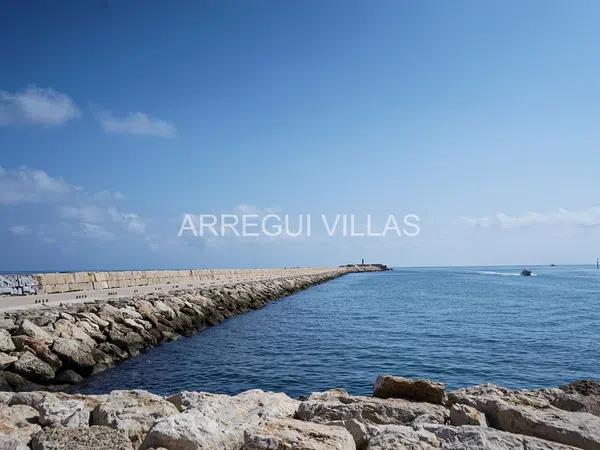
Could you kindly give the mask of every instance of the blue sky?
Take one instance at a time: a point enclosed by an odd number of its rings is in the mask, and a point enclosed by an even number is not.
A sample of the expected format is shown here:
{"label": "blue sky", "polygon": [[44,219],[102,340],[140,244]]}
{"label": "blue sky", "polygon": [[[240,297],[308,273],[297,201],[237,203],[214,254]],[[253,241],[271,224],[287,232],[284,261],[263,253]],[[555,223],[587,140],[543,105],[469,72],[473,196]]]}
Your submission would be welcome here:
{"label": "blue sky", "polygon": [[[365,259],[399,265],[587,263],[600,256],[599,146],[600,138],[600,3],[589,1],[433,2],[428,1],[377,1],[250,1],[138,2],[84,1],[62,2],[4,2],[0,12],[0,207],[0,270],[37,270],[324,265]],[[295,214],[418,214],[422,231],[417,238],[369,238],[218,240],[176,238],[183,213],[228,213],[247,209]]]}

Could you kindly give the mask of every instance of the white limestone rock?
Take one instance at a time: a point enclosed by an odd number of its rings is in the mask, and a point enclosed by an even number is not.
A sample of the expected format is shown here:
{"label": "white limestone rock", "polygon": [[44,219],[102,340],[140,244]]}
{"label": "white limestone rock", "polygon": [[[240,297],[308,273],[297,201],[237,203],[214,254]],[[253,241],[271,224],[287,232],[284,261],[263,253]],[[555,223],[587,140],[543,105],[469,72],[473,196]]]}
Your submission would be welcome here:
{"label": "white limestone rock", "polygon": [[284,394],[251,390],[232,396],[199,392],[184,392],[167,399],[184,412],[157,421],[148,433],[140,449],[161,447],[185,450],[192,449],[224,449],[239,450],[243,443],[245,429],[251,426],[255,426],[268,419],[292,418],[299,402],[288,397]]}
{"label": "white limestone rock", "polygon": [[104,402],[97,405],[92,412],[91,425],[104,425],[123,431],[130,439],[136,448],[142,441],[146,433],[157,420],[180,413],[175,406],[161,397],[142,390],[125,390],[121,391],[113,391],[106,397]]}
{"label": "white limestone rock", "polygon": [[291,419],[278,419],[265,422],[257,426],[248,428],[244,432],[244,443],[243,450],[301,449],[322,450],[357,450],[352,436],[343,428],[323,425]]}

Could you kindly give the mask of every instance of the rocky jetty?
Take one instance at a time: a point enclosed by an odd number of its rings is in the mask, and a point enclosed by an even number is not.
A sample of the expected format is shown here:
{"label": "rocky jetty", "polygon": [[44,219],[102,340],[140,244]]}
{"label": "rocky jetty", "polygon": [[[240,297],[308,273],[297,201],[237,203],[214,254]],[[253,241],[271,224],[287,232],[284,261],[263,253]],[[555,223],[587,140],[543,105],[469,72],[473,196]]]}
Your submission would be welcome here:
{"label": "rocky jetty", "polygon": [[[351,272],[362,271],[381,271],[379,266],[367,266],[359,268],[342,268],[322,270],[312,274],[281,276],[201,288],[176,290],[165,293],[156,292],[148,295],[91,302],[6,313],[0,321],[0,391],[67,390],[67,385],[78,383],[85,377],[106,369],[149,348],[182,335],[190,335],[225,319],[252,309],[260,308],[269,302]],[[283,271],[272,271],[279,276]]]}
{"label": "rocky jetty", "polygon": [[373,396],[353,396],[341,389],[313,393],[298,400],[284,394],[251,390],[233,396],[200,392],[184,392],[165,398],[141,390],[116,391],[103,395],[83,395],[43,392],[0,392],[0,448],[16,450],[127,450],[140,449],[197,450],[201,449],[254,450],[357,450],[504,449],[540,450],[577,448],[595,450],[600,448],[600,384],[592,381],[579,381],[558,388],[537,390],[512,390],[493,385],[482,385],[448,392],[442,383],[383,375],[376,380]]}

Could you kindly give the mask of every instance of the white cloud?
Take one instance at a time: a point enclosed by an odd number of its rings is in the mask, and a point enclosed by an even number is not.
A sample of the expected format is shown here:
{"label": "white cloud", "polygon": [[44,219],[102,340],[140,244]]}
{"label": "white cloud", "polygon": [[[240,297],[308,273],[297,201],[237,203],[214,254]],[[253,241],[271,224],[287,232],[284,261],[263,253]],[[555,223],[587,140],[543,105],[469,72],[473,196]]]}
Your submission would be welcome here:
{"label": "white cloud", "polygon": [[248,204],[242,203],[237,205],[234,209],[234,214],[239,215],[249,215],[253,214],[261,216],[264,216],[268,214],[273,214],[279,212],[280,208],[276,207],[272,207],[262,208]]}
{"label": "white cloud", "polygon": [[577,211],[572,211],[562,208],[555,211],[545,212],[528,212],[518,215],[511,215],[501,212],[491,216],[473,217],[460,217],[457,221],[458,223],[472,227],[479,227],[486,228],[495,226],[508,229],[515,228],[537,226],[551,226],[562,225],[580,227],[587,227],[600,226],[600,207],[591,207],[586,209]]}
{"label": "white cloud", "polygon": [[62,218],[76,220],[83,222],[94,222],[92,223],[103,222],[105,214],[105,210],[95,205],[84,205],[82,206],[64,206],[59,208],[59,213]]}
{"label": "white cloud", "polygon": [[31,233],[31,229],[28,226],[24,225],[14,225],[9,228],[9,231],[13,234],[17,236],[22,236],[27,235]]}
{"label": "white cloud", "polygon": [[150,117],[146,114],[141,112],[133,112],[124,117],[118,118],[113,116],[109,113],[101,113],[100,119],[103,129],[107,132],[124,134],[152,136],[165,138],[174,137],[177,132],[176,128],[172,123],[158,119]]}
{"label": "white cloud", "polygon": [[110,241],[115,239],[116,235],[112,232],[107,230],[102,226],[97,224],[83,222],[85,223],[81,223],[82,230],[84,237],[94,240],[105,241]]}
{"label": "white cloud", "polygon": [[31,86],[26,89],[13,94],[5,91],[0,91],[0,125],[25,124],[31,124],[51,126],[59,125],[80,116],[80,111],[71,98],[65,94],[50,88],[40,88],[35,86]]}
{"label": "white cloud", "polygon": [[123,194],[113,191],[88,192],[82,188],[70,184],[59,178],[54,178],[43,171],[23,167],[16,169],[6,169],[0,166],[0,225],[16,236],[31,235],[46,243],[67,242],[75,243],[81,240],[106,241],[131,239],[132,234],[138,235],[138,239],[146,239],[145,235],[150,221],[136,213],[122,209]]}
{"label": "white cloud", "polygon": [[138,233],[144,233],[146,229],[146,224],[145,220],[138,215],[134,213],[124,213],[120,211],[115,208],[109,208],[108,212],[113,221],[120,224],[124,225],[127,230],[131,232]]}
{"label": "white cloud", "polygon": [[51,200],[75,190],[75,187],[70,185],[60,178],[54,178],[50,176],[45,172],[41,170],[36,170],[25,167],[9,170],[5,169],[0,166],[0,204],[14,204],[24,202],[31,202]]}
{"label": "white cloud", "polygon": [[82,223],[93,224],[115,225],[129,232],[138,233],[144,233],[146,230],[146,220],[142,218],[136,213],[121,211],[113,206],[108,206],[93,204],[87,204],[78,206],[64,206],[59,209],[59,215],[65,219],[78,221]]}

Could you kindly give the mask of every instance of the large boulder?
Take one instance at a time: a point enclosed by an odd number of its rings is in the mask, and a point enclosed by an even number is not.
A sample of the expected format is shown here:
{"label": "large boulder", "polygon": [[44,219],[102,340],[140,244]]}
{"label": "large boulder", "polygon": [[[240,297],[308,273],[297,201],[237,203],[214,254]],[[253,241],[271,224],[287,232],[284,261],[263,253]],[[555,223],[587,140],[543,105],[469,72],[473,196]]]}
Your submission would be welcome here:
{"label": "large boulder", "polygon": [[140,448],[145,449],[162,447],[181,450],[210,449],[238,450],[242,447],[244,438],[244,429],[269,419],[292,418],[299,403],[283,394],[270,393],[257,390],[252,390],[233,396],[192,392],[184,392],[168,399],[183,413],[158,420],[151,428]]}
{"label": "large boulder", "polygon": [[574,447],[569,446],[547,441],[533,437],[509,433],[490,428],[486,428],[475,426],[466,426],[454,427],[445,425],[425,424],[419,429],[434,435],[440,443],[440,448],[447,450],[480,449],[487,450],[575,450]]}
{"label": "large boulder", "polygon": [[60,384],[71,384],[73,385],[81,382],[85,379],[75,371],[70,369],[61,372],[56,375],[55,381]]}
{"label": "large boulder", "polygon": [[51,394],[46,396],[36,404],[39,415],[39,422],[43,427],[52,426],[57,426],[59,425],[70,428],[76,428],[89,425],[90,415],[90,410],[85,401],[75,398],[61,398]]}
{"label": "large boulder", "polygon": [[600,449],[600,417],[584,412],[570,411],[553,406],[561,395],[571,395],[563,390],[517,391],[493,385],[481,385],[455,391],[450,394],[449,401],[454,404],[465,404],[473,407],[485,414],[489,425],[504,431],[537,437],[548,440],[587,449]]}
{"label": "large boulder", "polygon": [[184,391],[180,393],[167,398],[167,400],[176,406],[178,410],[182,412],[193,408],[206,412],[206,414],[215,413],[219,413],[225,410],[232,409],[235,418],[254,416],[265,418],[281,418],[293,416],[300,402],[289,397],[285,394],[281,393],[266,392],[261,390],[256,389],[243,392],[234,396],[201,392]]}
{"label": "large boulder", "polygon": [[145,339],[138,333],[126,326],[118,323],[112,323],[107,332],[108,339],[113,343],[122,349],[127,351],[131,355],[136,355],[147,346]]}
{"label": "large boulder", "polygon": [[97,342],[102,342],[106,341],[106,337],[100,329],[100,327],[95,323],[87,319],[83,319],[76,322],[77,327],[84,331],[86,334]]}
{"label": "large boulder", "polygon": [[7,368],[11,365],[16,361],[18,360],[18,357],[14,356],[8,355],[5,353],[0,352],[0,370],[3,370]]}
{"label": "large boulder", "polygon": [[5,329],[0,328],[0,352],[7,352],[7,353],[12,351],[16,349],[13,343],[11,338],[11,334]]}
{"label": "large boulder", "polygon": [[533,436],[543,439],[590,450],[600,450],[600,417],[588,413],[576,412],[569,412],[553,407],[542,409],[525,406],[510,405],[502,402],[489,403],[485,412],[491,425],[496,428],[513,433]]}
{"label": "large boulder", "polygon": [[228,450],[239,450],[243,442],[242,429],[235,433],[231,429],[218,423],[218,420],[209,419],[200,412],[192,409],[157,421],[148,432],[139,449],[146,450],[161,448],[183,450],[219,449]]}
{"label": "large boulder", "polygon": [[50,332],[36,325],[28,319],[24,319],[21,324],[18,334],[23,334],[40,340],[49,345],[52,344],[54,339]]}
{"label": "large boulder", "polygon": [[54,323],[54,327],[55,331],[59,333],[60,337],[67,338],[75,339],[81,341],[89,347],[93,347],[96,345],[96,341],[89,336],[85,331],[74,323],[68,320],[64,319],[60,319]]}
{"label": "large boulder", "polygon": [[[403,425],[382,425],[370,428],[371,435],[368,443],[367,450],[430,450],[440,448],[441,444],[434,434],[425,430]],[[476,447],[482,449],[486,447]]]}
{"label": "large boulder", "polygon": [[84,319],[98,326],[99,329],[103,329],[109,326],[110,322],[100,318],[99,316],[92,312],[80,312],[73,315],[77,319]]}
{"label": "large boulder", "polygon": [[175,406],[161,397],[142,390],[129,390],[127,391],[113,391],[106,397],[105,401],[97,405],[91,415],[91,425],[105,425],[123,431],[130,439],[137,449],[147,431],[159,419],[180,413]]}
{"label": "large boulder", "polygon": [[[35,423],[38,417],[38,413],[36,409],[26,405],[16,405],[12,406],[4,405],[0,405],[0,435],[11,435],[23,445],[27,445],[30,441],[32,435],[40,431],[41,427]],[[3,444],[0,440],[0,448],[10,448],[7,443]]]}
{"label": "large boulder", "polygon": [[74,428],[59,427],[53,428],[47,428],[33,437],[32,442],[32,450],[133,450],[131,443],[124,433],[109,427],[97,426]]}
{"label": "large boulder", "polygon": [[391,398],[387,399],[348,395],[336,389],[331,395],[323,392],[311,397],[301,403],[297,412],[297,417],[302,420],[326,424],[337,421],[355,420],[368,426],[388,424],[405,425],[416,423],[445,423],[448,418],[448,410],[443,406],[426,403],[412,402],[402,399]]}
{"label": "large boulder", "polygon": [[[45,405],[52,403],[64,403],[65,405],[74,405],[71,401],[76,400],[78,407],[75,409],[80,409],[81,403],[88,415],[100,403],[105,401],[107,395],[90,395],[68,394],[60,392],[33,391],[13,393],[8,404],[13,405],[25,405],[30,406],[41,412],[46,407]],[[68,411],[67,406],[63,406],[62,409]],[[48,421],[48,425],[52,424]]]}
{"label": "large boulder", "polygon": [[424,402],[441,405],[445,404],[447,400],[447,393],[445,384],[423,379],[412,379],[388,375],[379,375],[374,384],[373,396],[380,398],[400,398],[416,402]]}
{"label": "large boulder", "polygon": [[62,362],[49,348],[47,344],[40,340],[26,335],[20,335],[16,336],[13,336],[13,341],[18,351],[29,351],[47,363],[56,371],[62,366]]}
{"label": "large boulder", "polygon": [[7,450],[30,450],[27,444],[22,441],[18,435],[12,433],[2,432],[0,435],[0,449]]}
{"label": "large boulder", "polygon": [[25,352],[20,355],[18,360],[13,363],[12,368],[13,371],[34,382],[47,383],[54,379],[55,373],[54,369],[50,365],[33,354],[29,352]]}
{"label": "large boulder", "polygon": [[564,410],[586,412],[600,416],[600,383],[592,380],[581,380],[562,386],[558,389],[551,391],[553,395],[549,395],[552,405]]}
{"label": "large boulder", "polygon": [[102,305],[101,305],[96,314],[100,319],[104,321],[112,324],[122,320],[123,316],[122,312],[117,308],[107,303]]}
{"label": "large boulder", "polygon": [[13,392],[1,391],[0,392],[0,406],[5,405],[9,405],[10,401],[12,398],[14,394]]}
{"label": "large boulder", "polygon": [[355,450],[356,446],[351,435],[344,428],[323,425],[291,419],[278,419],[265,422],[257,426],[248,428],[244,432],[244,443],[243,450],[301,449],[322,450]]}
{"label": "large boulder", "polygon": [[75,370],[79,373],[86,375],[92,372],[95,365],[95,361],[92,354],[93,348],[82,342],[75,339],[63,338],[62,337],[56,339],[52,348],[53,352],[58,355],[64,364],[65,368],[70,368]]}
{"label": "large boulder", "polygon": [[471,406],[459,404],[453,404],[450,409],[450,423],[455,426],[470,425],[487,427],[487,422],[484,414]]}
{"label": "large boulder", "polygon": [[28,380],[19,374],[8,371],[0,371],[0,391],[29,391],[36,390],[42,387],[38,384]]}
{"label": "large boulder", "polygon": [[551,406],[549,398],[548,390],[543,391],[513,390],[492,384],[484,384],[468,387],[450,392],[448,396],[448,402],[450,405],[455,403],[466,404],[475,408],[489,400],[493,401],[500,400],[510,404],[535,407],[538,408],[545,408]]}

